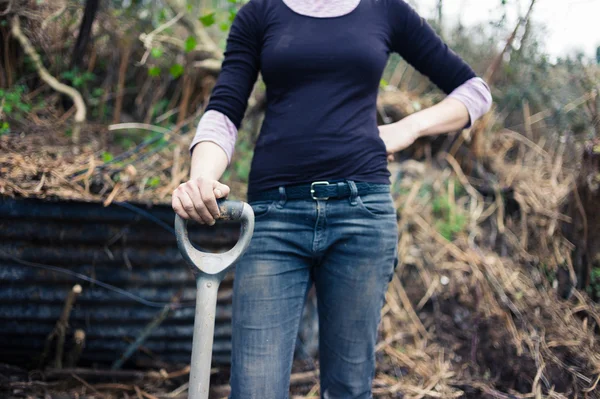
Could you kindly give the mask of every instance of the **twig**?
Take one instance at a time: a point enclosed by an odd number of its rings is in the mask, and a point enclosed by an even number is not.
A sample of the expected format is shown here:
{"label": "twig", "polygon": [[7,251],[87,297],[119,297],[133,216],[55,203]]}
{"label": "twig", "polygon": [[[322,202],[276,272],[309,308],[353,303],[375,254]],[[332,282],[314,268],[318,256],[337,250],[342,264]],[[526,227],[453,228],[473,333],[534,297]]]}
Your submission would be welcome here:
{"label": "twig", "polygon": [[531,119],[531,113],[529,103],[526,99],[525,101],[524,99],[522,107],[523,109],[523,114],[525,129],[526,137],[530,140],[534,139],[533,138],[533,133]]}
{"label": "twig", "polygon": [[56,11],[43,21],[41,25],[41,29],[42,31],[46,29],[49,24],[50,23],[62,16],[67,9],[67,2],[68,1],[64,0],[62,6]]}
{"label": "twig", "polygon": [[131,343],[121,357],[114,362],[111,368],[113,370],[117,370],[121,368],[124,362],[126,362],[131,356],[143,343],[149,336],[169,315],[174,306],[179,300],[179,294],[172,301],[172,303],[165,306],[157,315],[141,332],[133,343]]}
{"label": "twig", "polygon": [[67,356],[66,365],[67,367],[71,368],[76,366],[78,362],[82,352],[85,345],[85,333],[82,329],[77,329],[74,333],[74,340],[75,344]]}
{"label": "twig", "polygon": [[145,64],[153,46],[153,42],[156,35],[162,31],[172,26],[180,20],[184,16],[185,12],[182,11],[173,18],[167,22],[161,25],[151,32],[147,34],[143,33],[139,37],[143,44],[146,49],[146,51],[139,64],[140,66]]}
{"label": "twig", "polygon": [[592,386],[583,390],[585,392],[590,392],[595,391],[595,390],[597,386],[600,381],[600,373]]}
{"label": "twig", "polygon": [[132,391],[134,390],[134,386],[120,383],[102,383],[100,384],[94,384],[93,387],[99,390],[100,389],[117,389],[121,390]]}
{"label": "twig", "polygon": [[172,132],[171,130],[164,128],[160,126],[140,123],[122,123],[118,124],[113,124],[108,126],[109,131],[129,129],[137,129],[153,131],[161,134],[165,135]]}
{"label": "twig", "polygon": [[486,71],[483,79],[487,82],[490,87],[494,84],[496,73],[503,60],[506,53],[512,48],[512,44],[517,35],[519,29],[523,23],[528,21],[532,13],[536,0],[531,0],[529,8],[525,17],[519,19],[513,31],[506,42],[504,49],[500,52],[492,62]]}
{"label": "twig", "polygon": [[206,72],[214,74],[218,74],[221,70],[222,65],[222,61],[218,59],[205,59],[207,60],[198,61],[193,63],[193,66]]}
{"label": "twig", "polygon": [[51,345],[55,337],[57,340],[54,365],[57,369],[62,369],[62,356],[64,345],[66,331],[68,324],[68,319],[73,305],[77,296],[81,293],[82,289],[80,285],[76,284],[69,293],[66,299],[63,311],[53,330],[47,337],[43,352],[40,359],[40,366],[42,366],[49,354]]}
{"label": "twig", "polygon": [[[589,100],[594,98],[596,94],[595,90],[593,90],[580,97],[568,103],[561,108],[561,110],[567,113],[572,111],[578,107],[587,103]],[[532,125],[541,121],[547,118],[553,114],[553,110],[546,110],[537,113],[531,116],[531,120],[530,122]]]}
{"label": "twig", "polygon": [[0,187],[5,186],[12,188],[14,191],[18,193],[24,197],[28,197],[30,196],[30,192],[6,180],[0,178]]}
{"label": "twig", "polygon": [[179,108],[175,107],[176,108],[171,109],[163,114],[159,116],[156,117],[154,121],[156,123],[160,123],[166,120],[179,112]]}
{"label": "twig", "polygon": [[120,122],[124,96],[124,89],[126,77],[127,68],[129,60],[132,50],[132,44],[130,43],[125,45],[124,52],[123,52],[119,68],[119,72],[117,86],[117,93],[115,105],[114,110],[113,123],[117,123]]}
{"label": "twig", "polygon": [[75,379],[91,390],[102,398],[105,398],[105,395],[100,392],[95,388],[84,380],[75,374],[73,373],[69,374]]}
{"label": "twig", "polygon": [[306,383],[311,382],[317,381],[319,375],[318,371],[307,371],[309,372],[296,373],[291,375],[290,380],[290,385],[298,385]]}
{"label": "twig", "polygon": [[7,7],[4,11],[0,13],[0,16],[3,16],[9,14],[11,12],[14,0],[9,0],[9,3]]}
{"label": "twig", "polygon": [[146,392],[142,390],[136,385],[134,385],[134,388],[139,399],[143,399],[141,398],[143,397],[147,399],[158,399],[157,397]]}
{"label": "twig", "polygon": [[495,192],[495,199],[497,211],[497,225],[499,234],[504,234],[505,230],[504,219],[504,211],[505,213],[504,201],[502,197],[500,187],[497,185],[494,186]]}
{"label": "twig", "polygon": [[113,189],[107,198],[104,200],[103,205],[104,207],[108,207],[112,202],[123,186],[121,182],[117,182],[113,188]]}
{"label": "twig", "polygon": [[428,338],[429,334],[416,313],[401,283],[397,274],[393,274],[392,283],[395,288],[404,308],[407,312],[413,322],[421,334],[422,338]]}
{"label": "twig", "polygon": [[58,369],[62,369],[62,360],[66,331],[68,327],[68,322],[72,308],[78,295],[80,295],[82,291],[82,287],[78,284],[73,286],[67,297],[61,316],[55,327],[57,338],[54,366]]}
{"label": "twig", "polygon": [[500,133],[507,136],[511,137],[522,142],[537,152],[545,158],[550,160],[550,154],[537,144],[533,142],[519,133],[515,131],[505,128]]}
{"label": "twig", "polygon": [[178,396],[189,389],[189,382],[186,382],[186,383],[182,385],[176,389],[166,395],[165,396],[169,398],[173,398]]}
{"label": "twig", "polygon": [[308,398],[312,398],[318,392],[320,388],[320,384],[318,382],[314,384],[314,385],[311,389],[307,394],[306,397]]}
{"label": "twig", "polygon": [[192,94],[194,90],[194,76],[189,71],[184,74],[182,81],[183,87],[181,98],[178,109],[180,110],[177,120],[177,125],[181,125],[186,119],[189,105]]}

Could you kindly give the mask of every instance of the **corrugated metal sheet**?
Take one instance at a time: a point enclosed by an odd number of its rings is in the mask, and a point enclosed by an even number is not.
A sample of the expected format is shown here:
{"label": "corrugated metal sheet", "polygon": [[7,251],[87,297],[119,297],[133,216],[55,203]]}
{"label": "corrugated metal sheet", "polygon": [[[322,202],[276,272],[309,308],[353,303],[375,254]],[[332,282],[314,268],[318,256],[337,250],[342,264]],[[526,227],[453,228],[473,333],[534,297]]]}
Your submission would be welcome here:
{"label": "corrugated metal sheet", "polygon": [[[148,323],[160,313],[161,306],[148,306],[93,283],[82,281],[72,276],[34,266],[40,264],[61,267],[118,287],[147,300],[157,302],[169,302],[178,292],[182,293],[181,302],[191,305],[173,310],[166,321],[156,329],[131,360],[137,364],[146,363],[153,358],[170,363],[188,363],[191,352],[194,310],[195,283],[191,272],[180,256],[173,232],[169,230],[173,224],[174,214],[168,205],[144,209],[146,216],[117,205],[106,207],[93,203],[0,198],[0,361],[14,364],[31,365],[42,352],[45,340],[59,318],[67,294],[75,283],[82,285],[83,293],[77,300],[70,317],[70,332],[67,336],[67,351],[74,329],[83,329],[86,333],[86,345],[80,362],[81,366],[110,364],[117,359]],[[228,363],[230,350],[231,290],[231,274],[221,287],[218,309],[213,363]],[[234,246],[239,233],[237,225],[222,223],[213,228],[190,227],[190,236],[193,242],[211,251],[222,251]]]}

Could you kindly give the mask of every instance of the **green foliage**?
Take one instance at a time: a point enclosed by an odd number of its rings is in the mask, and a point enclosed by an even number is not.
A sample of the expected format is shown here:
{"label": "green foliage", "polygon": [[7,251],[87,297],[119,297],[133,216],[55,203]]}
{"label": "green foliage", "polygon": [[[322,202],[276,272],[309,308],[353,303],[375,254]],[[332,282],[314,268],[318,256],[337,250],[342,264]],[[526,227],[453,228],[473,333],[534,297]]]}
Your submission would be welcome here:
{"label": "green foliage", "polygon": [[92,96],[97,98],[102,96],[103,94],[104,96],[104,90],[102,88],[98,87],[97,87],[93,89],[91,94]]}
{"label": "green foliage", "polygon": [[74,87],[79,88],[85,87],[87,83],[95,81],[95,76],[93,73],[86,71],[81,71],[77,68],[62,72],[60,76]]}
{"label": "green foliage", "polygon": [[31,111],[31,106],[23,101],[24,100],[23,95],[25,91],[25,87],[21,85],[18,85],[9,90],[4,90],[0,89],[0,99],[3,99],[4,103],[3,107],[3,111],[7,114],[18,111],[27,112]]}
{"label": "green foliage", "polygon": [[[435,225],[438,232],[445,238],[450,241],[458,234],[466,230],[467,224],[467,218],[461,210],[457,208],[455,203],[450,201],[448,194],[442,194],[433,198],[432,205],[433,213],[437,220]],[[454,184],[455,198],[463,192],[460,184]]]}
{"label": "green foliage", "polygon": [[163,55],[163,51],[162,49],[158,47],[153,47],[151,51],[151,56],[155,58],[159,58]]}
{"label": "green foliage", "polygon": [[[23,115],[31,110],[31,105],[25,102],[24,94],[25,92],[25,86],[21,85],[17,85],[8,90],[0,89],[0,104],[1,112],[8,119],[18,120],[22,119]],[[8,121],[0,121],[0,135],[10,133],[10,125]]]}
{"label": "green foliage", "polygon": [[199,20],[205,27],[209,27],[215,24],[216,20],[216,12],[211,12],[211,13],[204,15],[199,18]]}
{"label": "green foliage", "polygon": [[149,179],[147,183],[149,187],[150,187],[154,188],[159,186],[161,181],[159,177],[155,176]]}
{"label": "green foliage", "polygon": [[114,156],[110,153],[105,151],[102,155],[102,161],[105,163],[112,161],[114,158]]}
{"label": "green foliage", "polygon": [[591,278],[590,284],[587,289],[589,294],[594,298],[600,298],[600,267],[596,267],[592,269]]}
{"label": "green foliage", "polygon": [[160,76],[161,72],[161,68],[157,66],[153,66],[148,69],[148,75],[152,77],[156,77]]}
{"label": "green foliage", "polygon": [[185,52],[189,52],[188,53],[192,51],[196,48],[197,44],[197,41],[195,37],[193,36],[189,36],[186,40],[184,44]]}
{"label": "green foliage", "polygon": [[125,150],[127,150],[131,148],[136,145],[136,142],[131,138],[126,136],[122,136],[118,138],[115,138],[115,140],[120,147]]}
{"label": "green foliage", "polygon": [[181,76],[184,72],[184,67],[180,64],[175,64],[173,65],[172,65],[169,71],[171,75],[175,79]]}
{"label": "green foliage", "polygon": [[6,134],[10,132],[10,125],[8,124],[9,123],[5,121],[0,124],[0,136]]}

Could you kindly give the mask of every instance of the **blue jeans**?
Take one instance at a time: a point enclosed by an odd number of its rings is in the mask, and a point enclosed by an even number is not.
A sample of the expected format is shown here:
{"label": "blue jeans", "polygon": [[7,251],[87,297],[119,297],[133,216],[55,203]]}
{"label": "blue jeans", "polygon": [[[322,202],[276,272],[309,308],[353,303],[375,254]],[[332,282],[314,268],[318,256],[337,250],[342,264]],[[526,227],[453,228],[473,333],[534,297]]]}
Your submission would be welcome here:
{"label": "blue jeans", "polygon": [[256,222],[254,235],[248,250],[236,266],[233,299],[233,329],[231,379],[231,398],[281,399],[288,398],[290,377],[297,334],[307,292],[314,282],[317,294],[319,321],[320,390],[322,398],[370,398],[372,381],[375,370],[375,349],[380,314],[387,286],[394,272],[398,237],[395,206],[389,193],[328,200],[296,200],[262,201],[252,203]]}

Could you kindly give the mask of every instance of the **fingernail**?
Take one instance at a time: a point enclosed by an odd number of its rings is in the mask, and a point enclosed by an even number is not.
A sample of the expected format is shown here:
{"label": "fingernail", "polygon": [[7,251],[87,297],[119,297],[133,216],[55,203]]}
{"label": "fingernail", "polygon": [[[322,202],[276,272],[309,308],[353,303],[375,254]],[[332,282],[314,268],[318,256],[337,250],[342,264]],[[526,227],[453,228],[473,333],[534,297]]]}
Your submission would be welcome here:
{"label": "fingernail", "polygon": [[220,197],[222,194],[221,190],[219,189],[215,189],[215,194]]}
{"label": "fingernail", "polygon": [[209,225],[211,226],[215,225],[216,222],[213,220],[212,223],[211,221]]}

